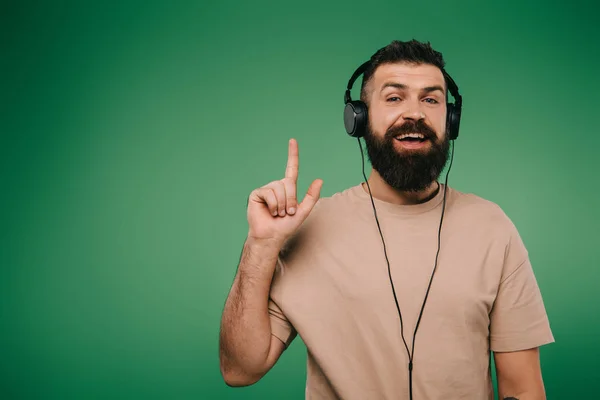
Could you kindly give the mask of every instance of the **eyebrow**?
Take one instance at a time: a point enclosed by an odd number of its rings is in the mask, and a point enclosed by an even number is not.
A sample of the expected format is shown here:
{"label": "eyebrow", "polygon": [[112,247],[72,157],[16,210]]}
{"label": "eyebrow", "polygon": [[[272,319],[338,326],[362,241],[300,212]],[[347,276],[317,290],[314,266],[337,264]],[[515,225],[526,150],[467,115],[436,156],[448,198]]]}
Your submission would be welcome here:
{"label": "eyebrow", "polygon": [[[389,87],[398,88],[396,89],[404,90],[408,89],[408,86],[404,84],[393,82],[386,82],[383,86],[381,90],[382,92],[385,88]],[[445,93],[445,91],[443,87],[439,85],[434,85],[432,86],[428,86],[421,89],[422,92],[429,93],[435,91],[442,91],[440,92]]]}

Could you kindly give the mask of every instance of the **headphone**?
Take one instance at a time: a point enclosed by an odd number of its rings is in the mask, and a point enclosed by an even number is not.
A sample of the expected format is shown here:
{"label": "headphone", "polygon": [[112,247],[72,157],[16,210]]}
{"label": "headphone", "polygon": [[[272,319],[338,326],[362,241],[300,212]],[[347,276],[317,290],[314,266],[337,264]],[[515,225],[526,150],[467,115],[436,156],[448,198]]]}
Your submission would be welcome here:
{"label": "headphone", "polygon": [[[355,81],[362,74],[371,66],[370,60],[358,67],[350,79],[348,83],[344,98],[345,107],[344,110],[344,123],[346,131],[351,137],[358,138],[363,137],[367,131],[368,123],[368,110],[367,106],[363,101],[357,100],[352,100],[350,92]],[[462,105],[462,98],[458,91],[458,87],[454,81],[446,71],[442,68],[441,70],[450,92],[455,100],[454,104],[447,101],[447,110],[446,127],[450,140],[454,140],[458,137]]]}
{"label": "headphone", "polygon": [[462,98],[459,93],[457,85],[443,68],[442,71],[450,92],[454,98],[454,103],[446,102],[447,108],[446,130],[452,143],[452,154],[445,180],[442,209],[438,231],[437,244],[437,250],[433,269],[415,327],[412,343],[412,351],[410,351],[404,336],[403,320],[393,281],[387,250],[368,179],[365,173],[365,164],[364,153],[360,139],[367,132],[368,122],[368,107],[363,101],[352,101],[350,94],[351,88],[356,79],[370,66],[371,62],[367,61],[357,69],[349,80],[344,97],[345,106],[344,111],[344,123],[346,131],[351,137],[357,138],[362,158],[362,173],[367,186],[377,226],[382,242],[384,254],[387,264],[387,270],[392,291],[399,318],[401,335],[408,357],[408,369],[409,399],[413,400],[413,362],[415,351],[415,340],[434,277],[437,267],[441,244],[441,231],[446,205],[446,192],[448,185],[448,177],[452,164],[454,152],[454,141],[458,136],[462,105]]}

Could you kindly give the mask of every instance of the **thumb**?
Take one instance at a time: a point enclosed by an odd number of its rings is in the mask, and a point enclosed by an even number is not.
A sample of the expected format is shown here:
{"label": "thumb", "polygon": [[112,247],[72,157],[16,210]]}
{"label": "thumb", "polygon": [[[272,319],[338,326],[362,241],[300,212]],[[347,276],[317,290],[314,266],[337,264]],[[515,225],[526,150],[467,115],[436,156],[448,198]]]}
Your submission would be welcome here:
{"label": "thumb", "polygon": [[298,211],[302,216],[303,218],[307,217],[317,202],[320,196],[320,192],[323,182],[321,179],[315,179],[310,186],[303,200],[298,207]]}

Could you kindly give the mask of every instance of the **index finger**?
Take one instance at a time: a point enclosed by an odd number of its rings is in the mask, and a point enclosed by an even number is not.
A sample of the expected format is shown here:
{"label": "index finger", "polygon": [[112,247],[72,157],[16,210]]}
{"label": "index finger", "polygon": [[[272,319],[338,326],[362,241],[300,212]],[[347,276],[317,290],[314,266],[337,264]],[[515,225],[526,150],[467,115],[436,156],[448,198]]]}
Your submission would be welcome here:
{"label": "index finger", "polygon": [[299,159],[298,154],[299,154],[297,141],[294,139],[290,139],[288,147],[288,160],[285,174],[285,178],[290,178],[297,182],[299,164]]}

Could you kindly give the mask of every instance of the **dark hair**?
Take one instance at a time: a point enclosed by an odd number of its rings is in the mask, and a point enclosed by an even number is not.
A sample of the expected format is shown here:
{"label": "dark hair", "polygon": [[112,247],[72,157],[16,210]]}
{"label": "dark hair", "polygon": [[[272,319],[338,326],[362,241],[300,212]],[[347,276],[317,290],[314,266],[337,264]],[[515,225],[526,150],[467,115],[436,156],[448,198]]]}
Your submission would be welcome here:
{"label": "dark hair", "polygon": [[438,67],[442,71],[446,83],[446,87],[448,87],[445,70],[445,62],[441,53],[434,50],[431,46],[429,42],[421,42],[414,40],[406,42],[396,40],[384,47],[380,49],[371,57],[369,65],[363,74],[360,97],[362,101],[366,103],[367,98],[366,87],[378,67],[383,64],[402,62],[412,64],[429,64]]}

